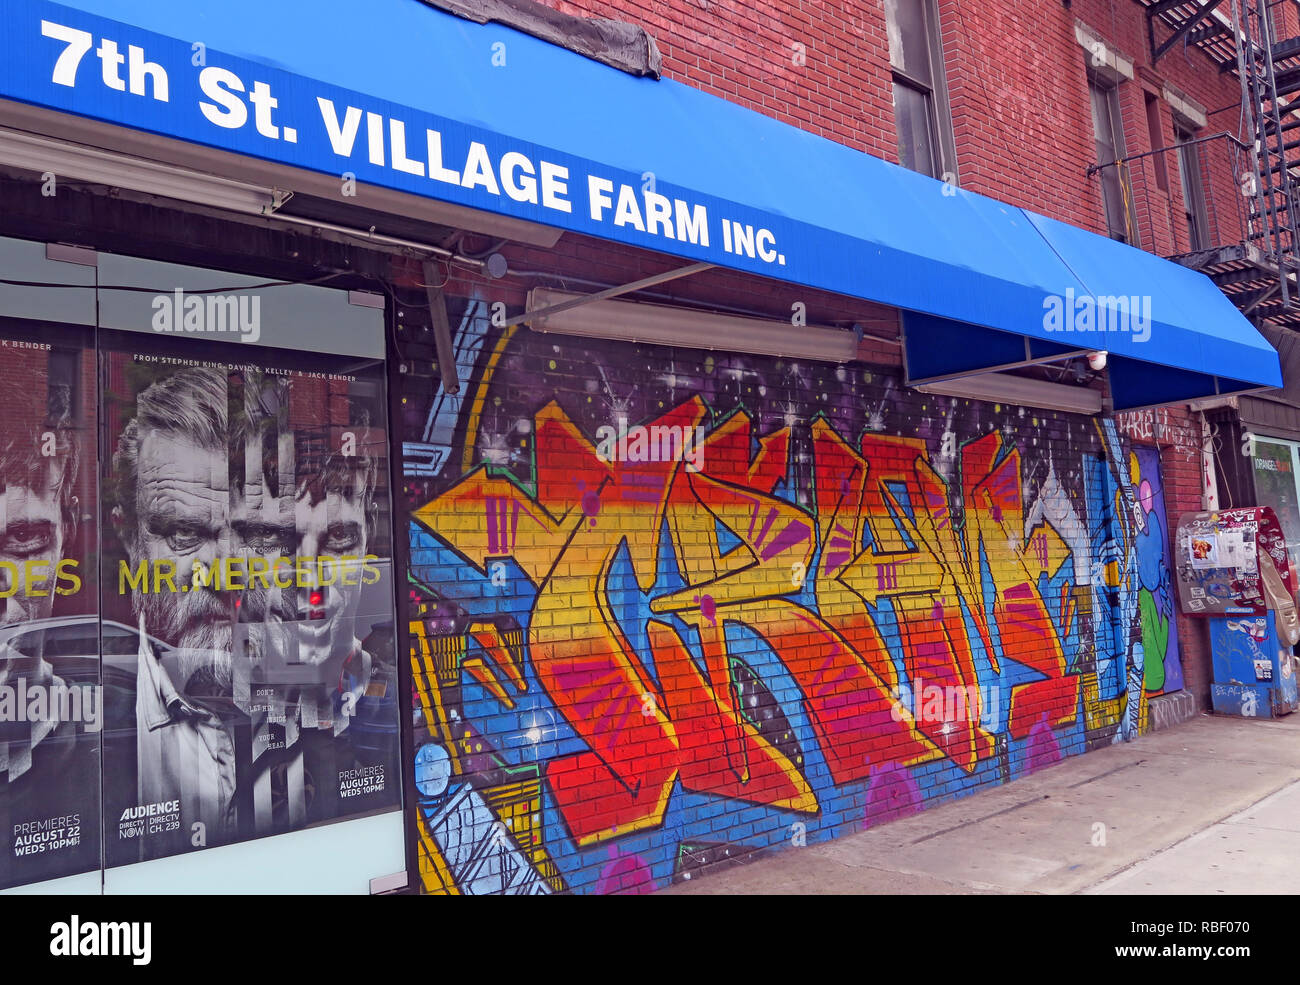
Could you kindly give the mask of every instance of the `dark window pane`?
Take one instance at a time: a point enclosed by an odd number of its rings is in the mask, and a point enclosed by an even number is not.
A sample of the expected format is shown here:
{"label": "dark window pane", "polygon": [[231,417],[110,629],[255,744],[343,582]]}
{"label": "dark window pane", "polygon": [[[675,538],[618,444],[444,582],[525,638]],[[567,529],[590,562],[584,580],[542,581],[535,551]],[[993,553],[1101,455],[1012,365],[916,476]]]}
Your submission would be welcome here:
{"label": "dark window pane", "polygon": [[[1117,91],[1112,88],[1107,88],[1090,79],[1089,83],[1095,140],[1095,151],[1098,163],[1107,164],[1123,158],[1124,152],[1119,117]],[[1118,166],[1109,166],[1100,171],[1104,208],[1108,231],[1111,237],[1126,242],[1132,241],[1132,224],[1127,221],[1127,204],[1124,192],[1123,174]]]}
{"label": "dark window pane", "polygon": [[899,162],[906,168],[937,177],[934,147],[931,96],[896,80],[893,85],[894,105],[898,144]]}
{"label": "dark window pane", "polygon": [[933,83],[925,11],[925,0],[885,0],[891,65],[917,80],[929,84]]}
{"label": "dark window pane", "polygon": [[1208,224],[1197,146],[1187,144],[1194,139],[1194,134],[1180,127],[1176,131],[1176,139],[1179,145],[1178,155],[1181,187],[1191,250],[1200,250],[1209,247]]}
{"label": "dark window pane", "polygon": [[1123,188],[1120,175],[1117,169],[1111,168],[1102,173],[1103,198],[1108,232],[1112,238],[1128,242],[1128,229],[1125,221]]}
{"label": "dark window pane", "polygon": [[1091,83],[1090,88],[1092,112],[1096,149],[1099,163],[1106,163],[1118,157],[1110,112],[1110,104],[1107,91]]}

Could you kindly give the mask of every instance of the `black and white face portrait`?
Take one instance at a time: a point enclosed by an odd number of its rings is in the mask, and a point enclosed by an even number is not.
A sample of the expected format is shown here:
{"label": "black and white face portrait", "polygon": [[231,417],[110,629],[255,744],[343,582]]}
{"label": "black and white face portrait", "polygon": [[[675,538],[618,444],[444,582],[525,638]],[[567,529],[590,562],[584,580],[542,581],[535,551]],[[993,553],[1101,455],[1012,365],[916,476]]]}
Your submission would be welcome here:
{"label": "black and white face portrait", "polygon": [[310,569],[313,576],[308,586],[299,590],[300,640],[304,661],[323,667],[340,665],[351,652],[356,636],[356,618],[363,579],[362,560],[367,553],[370,504],[364,472],[353,472],[346,481],[330,484],[316,482],[305,484],[296,501],[296,524],[299,556],[316,559]]}
{"label": "black and white face portrait", "polygon": [[[72,492],[78,460],[75,436],[63,429],[51,429],[33,433],[19,434],[0,444],[0,593],[0,626],[14,626],[50,617],[58,593],[71,590],[59,581],[58,570],[73,539],[76,498]],[[0,647],[0,678],[33,671],[41,657],[40,647],[26,646],[21,652],[6,644]]]}
{"label": "black and white face portrait", "polygon": [[[133,614],[144,618],[146,631],[176,648],[184,679],[175,685],[193,693],[228,694],[233,690],[232,646],[238,659],[318,668],[313,683],[333,684],[356,639],[356,621],[373,507],[374,464],[368,459],[331,453],[325,438],[289,425],[290,385],[271,376],[232,381],[213,369],[186,369],[152,385],[137,397],[137,414],[121,438],[114,464],[125,495],[113,515],[133,572],[148,567],[147,590],[133,587]],[[160,570],[175,573],[175,589],[155,577]],[[217,571],[217,578],[194,576]]]}
{"label": "black and white face portrait", "polygon": [[0,624],[5,625],[49,617],[55,596],[54,575],[58,562],[63,559],[70,518],[64,502],[68,469],[67,460],[52,459],[47,465],[6,481],[0,507],[4,533],[0,548],[0,595],[4,595]]}
{"label": "black and white face portrait", "polygon": [[179,646],[229,648],[229,607],[218,592],[189,585],[195,561],[209,568],[230,551],[229,499],[223,448],[201,445],[178,433],[149,429],[141,439],[136,482],[137,523],[132,533],[132,563],[147,562],[153,568],[166,561],[189,591],[143,593],[136,611],[144,611],[149,628]]}

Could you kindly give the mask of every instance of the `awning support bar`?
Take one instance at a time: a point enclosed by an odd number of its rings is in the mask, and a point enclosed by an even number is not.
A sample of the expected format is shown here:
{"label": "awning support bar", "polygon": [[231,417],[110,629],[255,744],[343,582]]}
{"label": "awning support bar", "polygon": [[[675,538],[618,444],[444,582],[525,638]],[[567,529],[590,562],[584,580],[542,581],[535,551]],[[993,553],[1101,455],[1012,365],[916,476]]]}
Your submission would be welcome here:
{"label": "awning support bar", "polygon": [[509,327],[594,302],[611,298],[641,290],[715,268],[715,264],[703,262],[671,270],[633,282],[601,291],[590,295],[531,311],[527,311],[505,322],[505,327]]}
{"label": "awning support bar", "polygon": [[912,378],[907,343],[907,322],[904,318],[902,329],[904,383],[908,386],[915,386],[938,383],[998,372],[1060,362],[1087,355],[1096,350],[1092,348],[1083,348],[1037,356],[1032,355],[1030,338],[1023,338],[1024,358],[995,364],[972,366],[920,378]]}

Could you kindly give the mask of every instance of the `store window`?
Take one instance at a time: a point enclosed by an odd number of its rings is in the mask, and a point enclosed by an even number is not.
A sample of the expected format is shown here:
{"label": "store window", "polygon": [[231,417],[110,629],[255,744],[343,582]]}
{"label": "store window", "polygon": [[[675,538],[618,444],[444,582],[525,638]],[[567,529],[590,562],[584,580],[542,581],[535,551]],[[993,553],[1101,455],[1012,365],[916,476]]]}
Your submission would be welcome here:
{"label": "store window", "polygon": [[[90,267],[48,262],[42,245],[0,239],[6,279],[45,287],[0,288],[0,389],[7,410],[0,425],[0,712],[6,687],[50,696],[45,712],[21,719],[0,713],[0,888],[88,873],[105,886],[160,887],[139,876],[145,863],[354,819],[393,815],[393,841],[370,867],[372,876],[402,868],[399,722],[382,305],[343,291],[104,254]],[[377,847],[356,839],[350,850],[365,853]]]}

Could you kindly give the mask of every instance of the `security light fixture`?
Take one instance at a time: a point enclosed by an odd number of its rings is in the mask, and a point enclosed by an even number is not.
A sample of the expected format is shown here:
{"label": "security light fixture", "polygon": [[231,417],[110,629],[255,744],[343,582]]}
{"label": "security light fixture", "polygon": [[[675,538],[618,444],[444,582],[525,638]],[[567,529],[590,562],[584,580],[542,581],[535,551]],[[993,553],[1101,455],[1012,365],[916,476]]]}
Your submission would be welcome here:
{"label": "security light fixture", "polygon": [[0,127],[0,164],[24,170],[134,191],[230,211],[260,215],[273,215],[292,194],[202,173]]}
{"label": "security light fixture", "polygon": [[1001,373],[987,373],[978,375],[918,385],[914,389],[927,393],[1037,407],[1068,412],[1095,415],[1102,411],[1102,394],[1096,390],[1080,386],[1071,386]]}
{"label": "security light fixture", "polygon": [[525,321],[534,331],[595,338],[659,344],[699,349],[722,349],[743,353],[841,363],[856,359],[858,340],[853,332],[822,327],[796,326],[781,322],[645,303],[609,300],[585,301],[584,297],[547,288],[533,288],[529,293]]}

